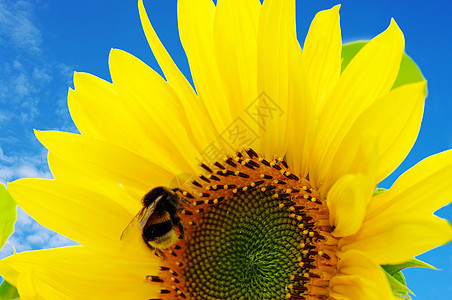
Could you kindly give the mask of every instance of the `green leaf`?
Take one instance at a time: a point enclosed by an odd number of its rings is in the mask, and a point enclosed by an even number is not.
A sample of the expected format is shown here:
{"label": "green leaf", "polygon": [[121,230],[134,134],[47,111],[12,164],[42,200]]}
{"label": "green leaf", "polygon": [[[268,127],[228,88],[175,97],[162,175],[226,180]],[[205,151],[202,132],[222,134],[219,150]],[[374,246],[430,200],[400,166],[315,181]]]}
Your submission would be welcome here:
{"label": "green leaf", "polygon": [[436,268],[427,263],[424,262],[414,258],[409,261],[401,264],[395,265],[382,265],[382,268],[391,275],[393,275],[406,268],[413,267],[417,267],[435,269],[436,271]]}
{"label": "green leaf", "polygon": [[17,289],[6,281],[2,281],[4,282],[0,285],[0,299],[3,300],[13,300],[20,299]]}
{"label": "green leaf", "polygon": [[[417,82],[425,80],[424,76],[417,65],[408,55],[404,54],[402,58],[399,73],[392,88],[396,88],[397,87],[405,84]],[[358,52],[368,41],[360,41],[343,45],[342,52],[342,72]],[[424,94],[427,95],[427,89]]]}
{"label": "green leaf", "polygon": [[387,277],[393,292],[395,296],[396,296],[402,299],[410,300],[411,298],[408,293],[415,294],[406,286],[406,282],[404,276],[401,272],[397,272],[396,274],[392,275],[385,271],[385,273]]}
{"label": "green leaf", "polygon": [[398,272],[393,275],[393,277],[404,285],[407,286],[407,284],[405,278],[405,277],[401,271]]}
{"label": "green leaf", "polygon": [[388,190],[384,188],[376,188],[375,192],[374,192],[373,196],[376,196],[382,194]]}
{"label": "green leaf", "polygon": [[414,258],[409,261],[401,264],[395,265],[383,265],[381,266],[384,270],[388,278],[388,280],[391,286],[393,291],[396,296],[402,299],[412,299],[407,293],[412,293],[408,288],[406,283],[405,278],[401,271],[406,268],[413,267],[418,267],[436,269],[432,266],[424,262]]}
{"label": "green leaf", "polygon": [[393,89],[397,87],[405,84],[417,82],[425,80],[425,79],[416,63],[407,55],[405,53],[402,57],[401,64],[398,76],[392,88],[394,88]]}
{"label": "green leaf", "polygon": [[0,183],[0,250],[8,238],[14,231],[14,224],[16,220],[16,214],[17,216],[16,208],[16,204],[9,194],[4,185]]}

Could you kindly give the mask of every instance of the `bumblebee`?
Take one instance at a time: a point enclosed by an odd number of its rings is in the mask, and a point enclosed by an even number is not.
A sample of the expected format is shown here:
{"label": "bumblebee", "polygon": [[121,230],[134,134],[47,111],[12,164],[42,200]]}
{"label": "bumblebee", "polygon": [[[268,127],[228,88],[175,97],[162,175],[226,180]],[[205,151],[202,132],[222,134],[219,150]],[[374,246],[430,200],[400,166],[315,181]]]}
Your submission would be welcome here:
{"label": "bumblebee", "polygon": [[[142,237],[147,246],[155,251],[156,255],[164,258],[165,256],[161,250],[166,249],[174,245],[179,238],[184,238],[184,228],[178,215],[182,208],[180,197],[172,190],[165,187],[156,187],[147,193],[142,199],[143,208],[137,214],[123,231],[120,239],[123,240],[135,225],[139,225],[142,232]],[[179,228],[180,237],[176,231],[175,227]]]}

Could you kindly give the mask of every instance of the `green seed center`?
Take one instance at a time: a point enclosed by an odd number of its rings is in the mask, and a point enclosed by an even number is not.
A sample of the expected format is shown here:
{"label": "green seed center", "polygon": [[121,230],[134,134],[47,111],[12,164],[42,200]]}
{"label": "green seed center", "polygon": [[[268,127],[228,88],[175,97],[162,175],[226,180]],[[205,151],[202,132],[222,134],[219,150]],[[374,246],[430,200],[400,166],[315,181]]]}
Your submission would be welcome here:
{"label": "green seed center", "polygon": [[282,203],[290,203],[289,199],[274,198],[272,193],[267,193],[256,191],[237,194],[210,208],[201,218],[199,223],[188,240],[188,245],[184,253],[186,265],[184,275],[188,291],[192,298],[197,299],[283,299],[287,293],[287,287],[291,283],[290,274],[304,274],[296,258],[300,257],[301,248],[300,244],[305,242],[302,230],[298,228],[299,222],[290,217],[290,212],[277,206]]}

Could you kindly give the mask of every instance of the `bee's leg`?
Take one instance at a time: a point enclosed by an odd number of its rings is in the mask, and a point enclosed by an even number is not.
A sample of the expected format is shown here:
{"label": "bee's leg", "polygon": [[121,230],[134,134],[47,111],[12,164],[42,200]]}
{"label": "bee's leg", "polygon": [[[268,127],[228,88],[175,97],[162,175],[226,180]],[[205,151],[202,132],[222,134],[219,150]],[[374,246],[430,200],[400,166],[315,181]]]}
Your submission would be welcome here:
{"label": "bee's leg", "polygon": [[188,206],[192,206],[193,204],[193,203],[189,201],[189,200],[184,197],[181,197],[181,202],[186,205]]}
{"label": "bee's leg", "polygon": [[148,248],[152,249],[150,250],[154,250],[156,249],[152,246],[151,245],[148,241],[144,236],[142,236],[143,240],[146,245],[147,247],[148,245]]}
{"label": "bee's leg", "polygon": [[152,250],[154,250],[154,254],[158,257],[162,259],[165,259],[166,258],[165,254],[161,250],[154,247],[150,245],[150,243],[143,238],[143,241],[144,239],[146,245]]}
{"label": "bee's leg", "polygon": [[179,239],[185,239],[185,236],[184,227],[179,217],[177,217],[173,219],[173,224],[178,227],[180,232],[180,235]]}
{"label": "bee's leg", "polygon": [[166,256],[162,250],[155,248],[154,247],[155,253],[155,255],[163,260],[166,259]]}

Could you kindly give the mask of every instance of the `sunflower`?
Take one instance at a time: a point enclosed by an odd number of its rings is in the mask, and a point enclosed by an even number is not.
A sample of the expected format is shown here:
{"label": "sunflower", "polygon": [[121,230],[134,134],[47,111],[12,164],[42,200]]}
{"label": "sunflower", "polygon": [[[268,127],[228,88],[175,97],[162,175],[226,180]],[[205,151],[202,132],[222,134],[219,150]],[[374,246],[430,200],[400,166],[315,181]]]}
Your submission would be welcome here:
{"label": "sunflower", "polygon": [[[189,62],[195,90],[179,70],[159,40],[149,21],[141,0],[139,10],[145,34],[164,75],[165,79],[132,55],[116,49],[111,51],[109,61],[112,84],[84,72],[74,74],[75,90],[69,90],[68,101],[71,114],[81,134],[36,131],[36,136],[49,151],[48,162],[55,179],[22,179],[9,184],[8,189],[21,207],[42,224],[78,242],[81,246],[25,252],[1,260],[0,274],[18,288],[22,299],[390,299],[395,296],[381,265],[401,264],[428,250],[452,239],[452,229],[448,222],[433,215],[434,211],[450,202],[452,194],[452,152],[448,151],[427,158],[402,175],[387,192],[375,194],[376,185],[395,170],[409,152],[417,137],[423,113],[425,80],[394,87],[404,49],[404,36],[393,19],[385,31],[367,43],[342,70],[339,6],[318,13],[312,22],[302,52],[296,37],[294,0],[218,1],[216,6],[209,0],[178,0],[178,14],[180,37]],[[139,226],[134,226],[122,241],[120,236],[136,214],[144,208],[141,198],[159,186],[160,196],[149,196],[151,202],[163,203],[168,195],[178,198],[177,214],[153,210],[146,226],[170,225],[152,234],[153,239],[149,245],[144,242]]]}

